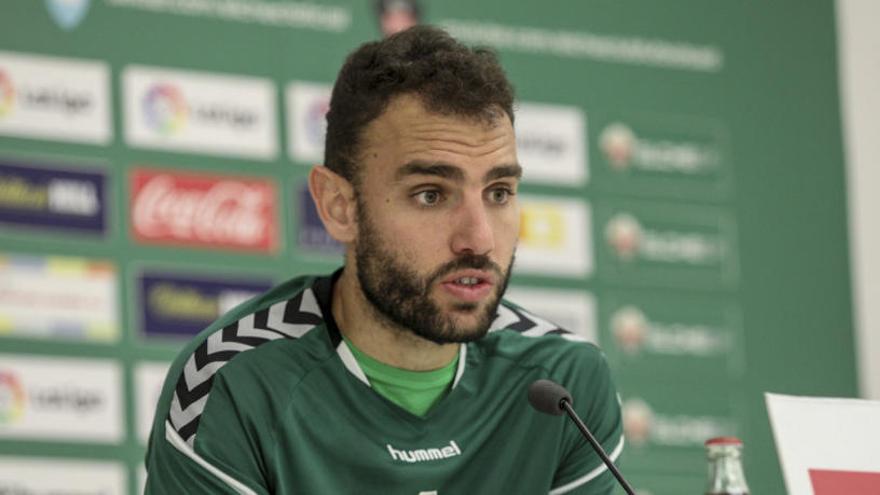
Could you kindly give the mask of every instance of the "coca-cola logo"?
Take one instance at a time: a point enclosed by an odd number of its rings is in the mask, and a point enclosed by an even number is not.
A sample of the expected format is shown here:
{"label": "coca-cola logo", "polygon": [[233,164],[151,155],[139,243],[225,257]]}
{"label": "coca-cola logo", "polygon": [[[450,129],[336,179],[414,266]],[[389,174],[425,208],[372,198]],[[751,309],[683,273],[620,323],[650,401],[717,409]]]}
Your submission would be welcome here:
{"label": "coca-cola logo", "polygon": [[275,213],[274,188],[270,182],[196,175],[181,175],[169,173],[157,173],[140,170],[133,175],[132,226],[136,237],[141,241],[178,243],[264,251],[275,250]]}

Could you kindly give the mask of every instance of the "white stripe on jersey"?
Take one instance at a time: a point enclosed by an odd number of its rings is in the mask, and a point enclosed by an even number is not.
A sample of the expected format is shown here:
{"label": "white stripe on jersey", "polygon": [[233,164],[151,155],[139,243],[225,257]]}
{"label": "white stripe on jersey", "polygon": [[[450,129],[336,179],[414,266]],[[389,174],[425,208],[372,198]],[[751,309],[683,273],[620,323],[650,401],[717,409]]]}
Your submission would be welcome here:
{"label": "white stripe on jersey", "polygon": [[236,492],[241,495],[258,495],[252,490],[242,483],[225,473],[215,466],[212,465],[199,455],[179,436],[170,422],[166,420],[165,425],[165,438],[173,447],[194,461]]}
{"label": "white stripe on jersey", "polygon": [[368,386],[371,386],[370,382],[358,363],[351,350],[343,339],[337,347],[337,352],[348,371]]}
{"label": "white stripe on jersey", "polygon": [[[557,488],[552,489],[549,493],[549,495],[559,495],[567,493],[597,477],[607,470],[607,466],[603,462],[596,468],[589,472],[584,476]],[[612,462],[616,462],[622,451],[624,446],[624,438],[622,434],[618,444],[609,456]]]}
{"label": "white stripe on jersey", "polygon": [[459,344],[459,354],[457,366],[456,374],[454,378],[453,383],[451,388],[455,388],[459,382],[465,370],[466,359],[467,353],[467,344]]}

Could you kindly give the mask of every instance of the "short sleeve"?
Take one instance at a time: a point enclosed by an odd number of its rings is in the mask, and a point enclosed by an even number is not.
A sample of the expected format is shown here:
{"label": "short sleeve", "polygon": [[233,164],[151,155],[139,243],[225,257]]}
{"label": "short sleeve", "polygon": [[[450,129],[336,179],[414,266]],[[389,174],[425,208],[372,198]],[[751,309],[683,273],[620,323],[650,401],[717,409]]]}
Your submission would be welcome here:
{"label": "short sleeve", "polygon": [[[591,344],[582,344],[577,353],[577,363],[564,370],[564,375],[558,378],[572,392],[574,408],[615,465],[623,449],[623,436],[620,403],[606,360],[600,350]],[[566,418],[565,435],[566,453],[555,475],[550,494],[604,495],[613,493],[617,481],[585,438],[572,422]]]}
{"label": "short sleeve", "polygon": [[255,428],[239,408],[222,376],[219,372],[214,377],[201,414],[194,418],[197,428],[176,428],[168,418],[168,410],[157,412],[167,419],[163,421],[156,420],[151,435],[146,459],[147,477],[145,495],[188,494],[222,494],[267,495],[269,491],[264,480],[262,463],[256,447]]}

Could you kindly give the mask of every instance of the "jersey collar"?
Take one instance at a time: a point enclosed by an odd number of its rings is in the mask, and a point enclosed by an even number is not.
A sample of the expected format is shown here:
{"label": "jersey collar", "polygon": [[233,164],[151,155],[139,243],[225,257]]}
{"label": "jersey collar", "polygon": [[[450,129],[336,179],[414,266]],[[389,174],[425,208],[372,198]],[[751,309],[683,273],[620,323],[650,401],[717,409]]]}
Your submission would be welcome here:
{"label": "jersey collar", "polygon": [[[367,386],[371,386],[367,377],[349,348],[344,342],[332,312],[332,301],[333,287],[342,273],[342,267],[328,277],[319,277],[313,285],[313,290],[324,319],[325,327],[331,344],[335,349],[347,371]],[[467,358],[467,345],[460,343],[457,369],[451,385],[453,389],[458,385],[465,371]]]}

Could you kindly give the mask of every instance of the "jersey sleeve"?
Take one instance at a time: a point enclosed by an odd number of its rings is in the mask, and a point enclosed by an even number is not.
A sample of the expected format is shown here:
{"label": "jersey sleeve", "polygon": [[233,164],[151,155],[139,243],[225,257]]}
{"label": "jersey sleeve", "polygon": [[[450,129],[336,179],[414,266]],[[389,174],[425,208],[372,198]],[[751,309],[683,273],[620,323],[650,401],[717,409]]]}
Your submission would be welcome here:
{"label": "jersey sleeve", "polygon": [[[578,364],[571,368],[560,380],[573,393],[573,407],[616,466],[623,448],[622,420],[619,400],[604,355],[592,344],[583,344],[578,353]],[[566,417],[565,433],[566,453],[555,475],[550,495],[604,495],[613,493],[618,482],[574,424]]]}
{"label": "jersey sleeve", "polygon": [[[177,407],[181,399],[174,397],[163,413],[161,405],[151,434],[146,460],[147,475],[145,495],[187,494],[191,495],[216,494],[268,495],[270,491],[265,480],[259,450],[259,440],[258,427],[267,428],[271,425],[256,425],[243,411],[222,375],[214,374],[210,387],[210,393],[203,396],[204,406],[200,414],[184,426],[175,427],[170,418],[169,410]],[[199,408],[198,399],[188,406]],[[171,396],[178,394],[176,389]]]}

